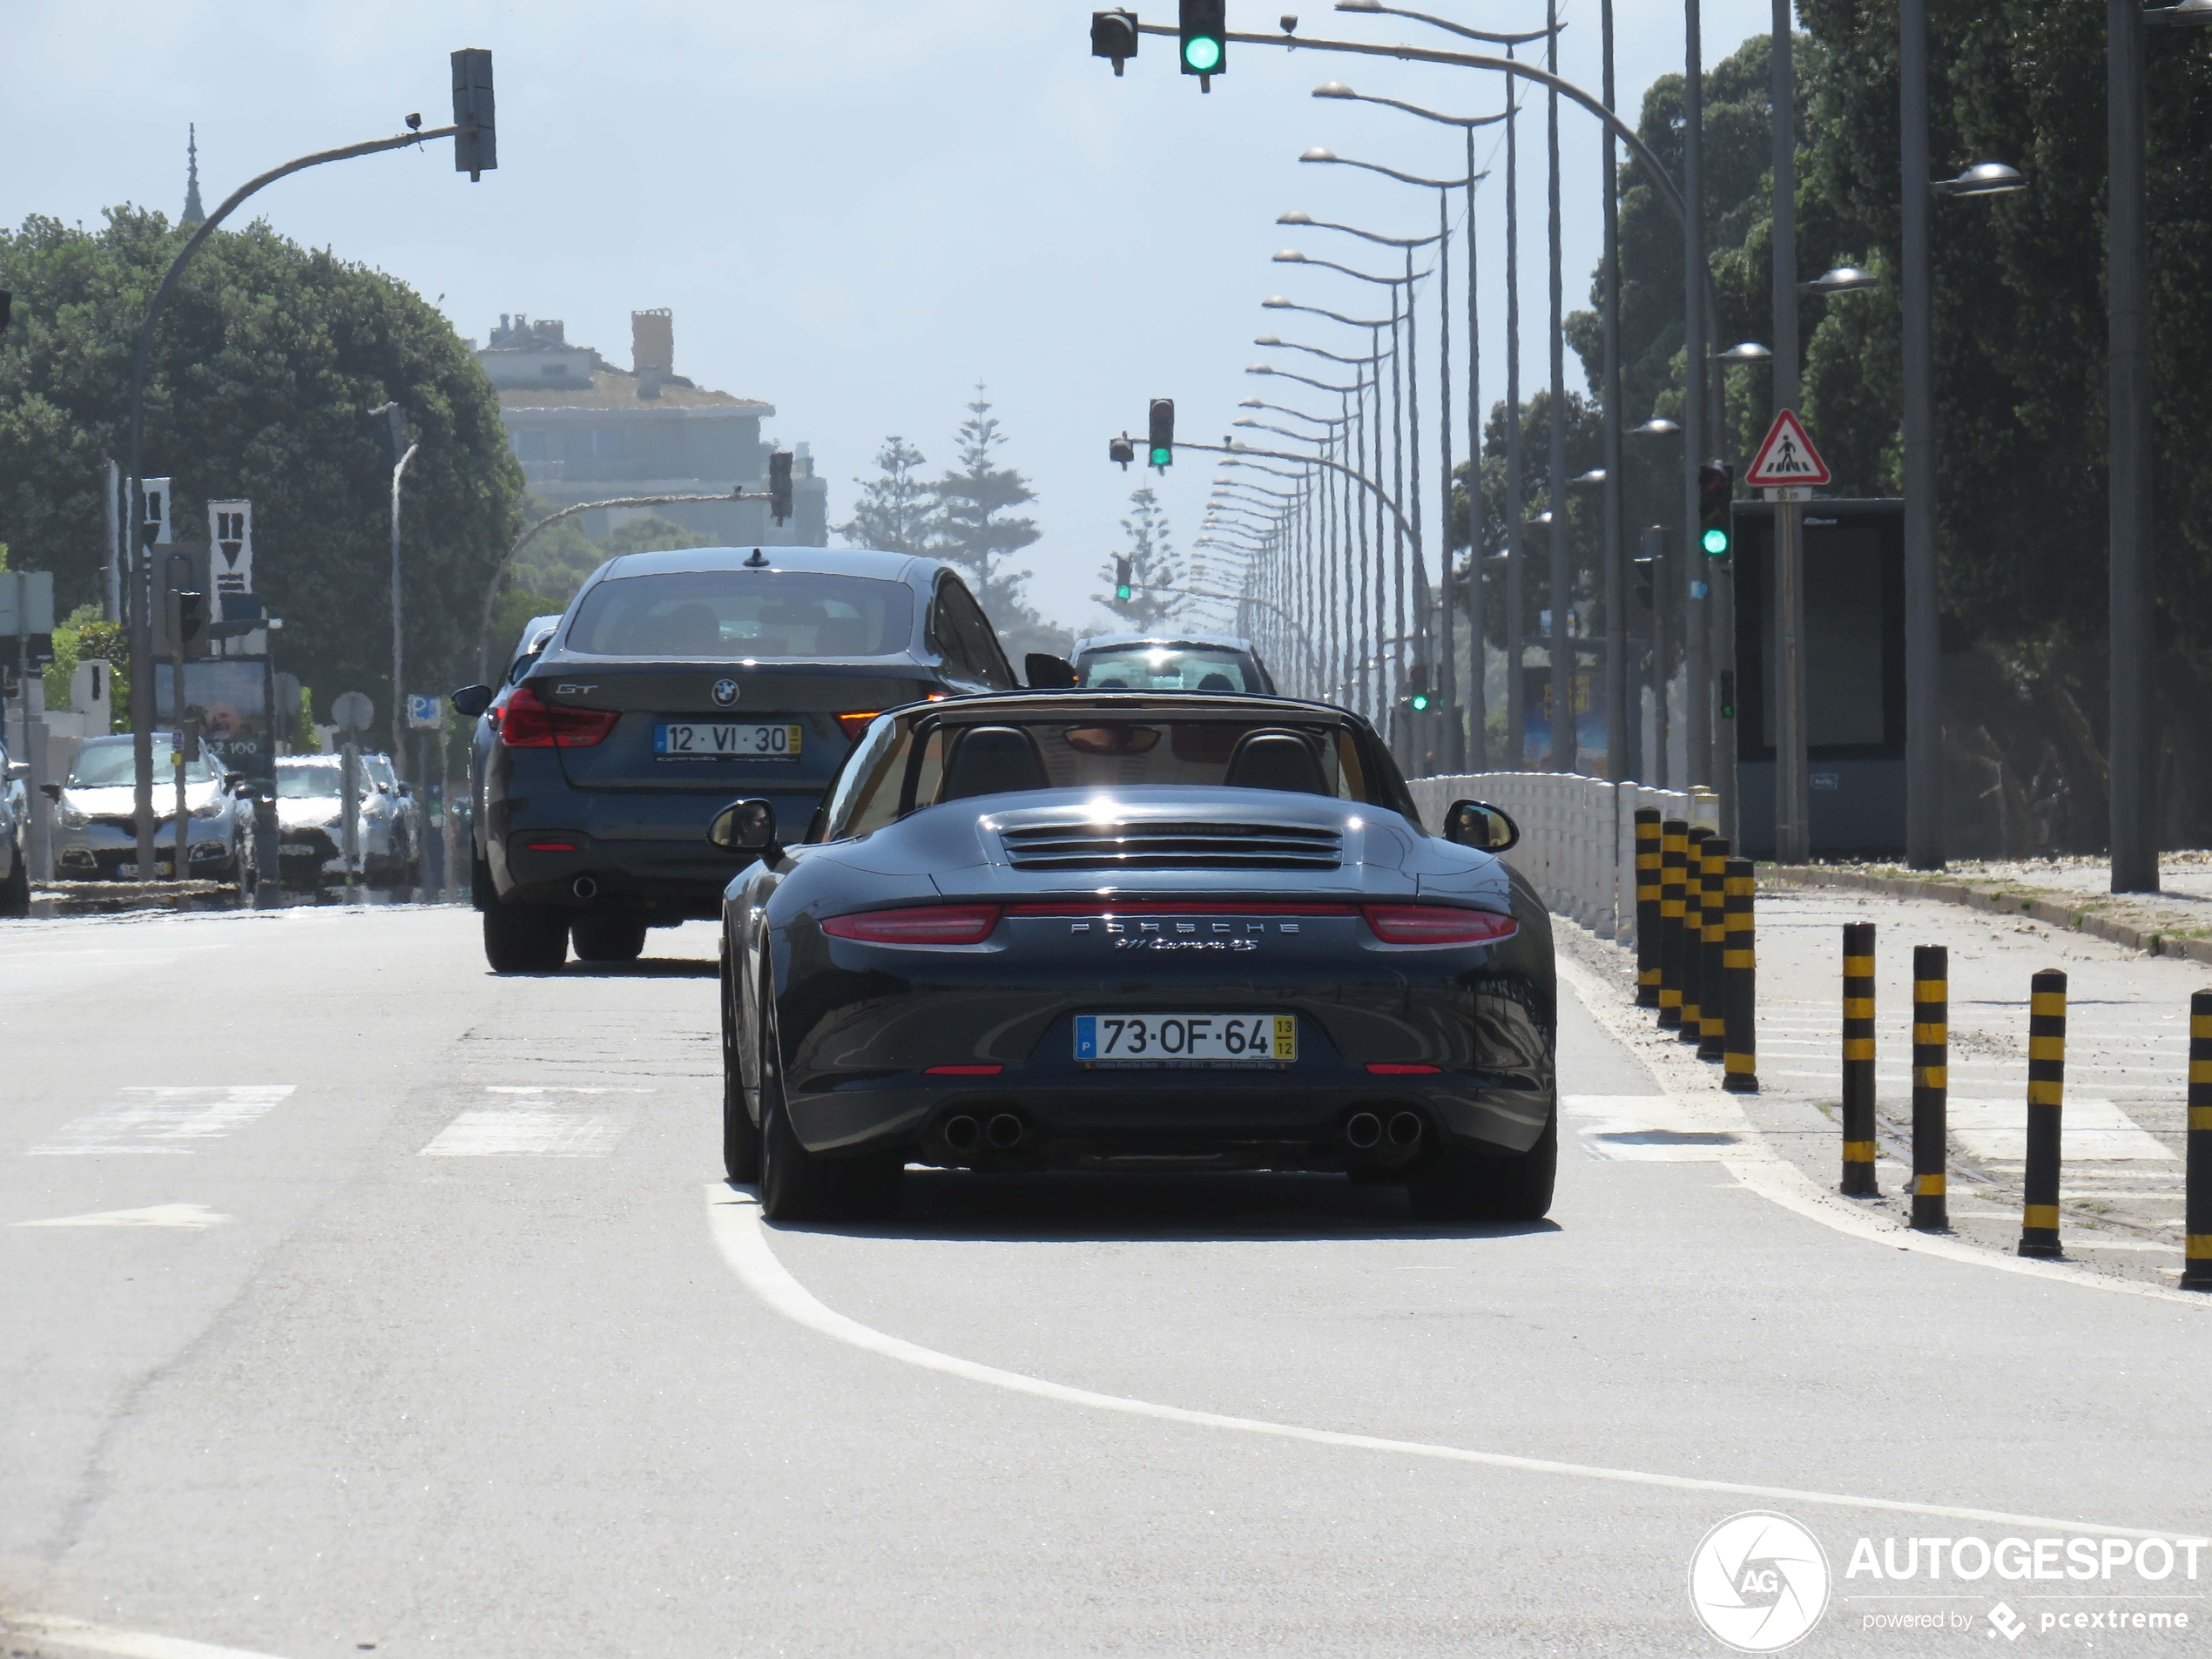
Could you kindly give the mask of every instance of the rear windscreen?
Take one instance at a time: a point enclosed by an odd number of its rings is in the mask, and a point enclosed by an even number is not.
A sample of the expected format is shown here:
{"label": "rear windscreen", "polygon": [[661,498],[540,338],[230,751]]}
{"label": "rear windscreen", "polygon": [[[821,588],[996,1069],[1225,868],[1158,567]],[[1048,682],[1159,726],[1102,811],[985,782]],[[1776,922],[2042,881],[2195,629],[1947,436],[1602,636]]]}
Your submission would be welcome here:
{"label": "rear windscreen", "polygon": [[1173,691],[1212,691],[1251,692],[1262,689],[1250,683],[1242,655],[1232,651],[1201,648],[1134,646],[1106,649],[1085,653],[1079,664],[1082,685],[1088,688]]}
{"label": "rear windscreen", "polygon": [[596,655],[652,658],[841,658],[888,655],[907,650],[912,639],[913,596],[903,583],[830,574],[743,570],[671,573],[615,578],[598,583],[582,599],[565,640],[566,650]]}

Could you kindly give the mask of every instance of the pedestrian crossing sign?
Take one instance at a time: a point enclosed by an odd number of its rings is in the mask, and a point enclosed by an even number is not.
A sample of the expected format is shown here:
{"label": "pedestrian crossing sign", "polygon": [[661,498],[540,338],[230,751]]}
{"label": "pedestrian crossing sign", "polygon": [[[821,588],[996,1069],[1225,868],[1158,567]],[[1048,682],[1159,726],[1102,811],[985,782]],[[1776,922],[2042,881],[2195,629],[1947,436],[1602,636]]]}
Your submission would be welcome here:
{"label": "pedestrian crossing sign", "polygon": [[1831,474],[1794,412],[1786,408],[1779,410],[1743,482],[1748,487],[1764,489],[1824,486],[1831,482]]}

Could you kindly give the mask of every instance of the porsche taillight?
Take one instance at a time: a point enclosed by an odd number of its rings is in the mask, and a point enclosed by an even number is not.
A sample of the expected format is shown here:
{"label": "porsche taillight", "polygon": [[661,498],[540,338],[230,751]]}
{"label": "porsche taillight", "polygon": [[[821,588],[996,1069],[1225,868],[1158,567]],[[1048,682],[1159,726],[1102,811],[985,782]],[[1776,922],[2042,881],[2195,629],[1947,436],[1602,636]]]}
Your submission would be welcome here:
{"label": "porsche taillight", "polygon": [[516,687],[509,696],[498,730],[500,740],[509,747],[589,747],[599,744],[612,732],[620,717],[617,711],[576,708],[545,704],[527,685]]}
{"label": "porsche taillight", "polygon": [[877,944],[929,946],[973,945],[985,941],[996,927],[1001,909],[995,905],[948,905],[863,912],[828,918],[821,923],[823,930],[833,936]]}
{"label": "porsche taillight", "polygon": [[867,710],[837,713],[835,718],[844,735],[851,741],[857,742],[881,711]]}
{"label": "porsche taillight", "polygon": [[1453,906],[1390,904],[1363,906],[1363,914],[1371,930],[1384,943],[1404,945],[1461,946],[1491,943],[1509,937],[1517,931],[1517,922],[1509,915]]}

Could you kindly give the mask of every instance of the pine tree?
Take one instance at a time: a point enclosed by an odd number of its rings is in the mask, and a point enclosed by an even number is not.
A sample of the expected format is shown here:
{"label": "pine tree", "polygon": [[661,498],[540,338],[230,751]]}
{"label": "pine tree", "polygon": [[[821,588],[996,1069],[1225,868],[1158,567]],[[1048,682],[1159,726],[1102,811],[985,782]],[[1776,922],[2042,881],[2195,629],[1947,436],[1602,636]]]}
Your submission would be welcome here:
{"label": "pine tree", "polygon": [[929,489],[915,471],[927,462],[922,453],[898,435],[887,435],[874,462],[880,472],[873,481],[854,480],[862,488],[850,522],[835,527],[837,534],[852,546],[914,554],[921,552],[928,538],[933,509]]}
{"label": "pine tree", "polygon": [[1041,534],[1032,518],[1008,516],[1008,511],[1035,499],[1022,474],[995,464],[996,453],[1006,441],[981,382],[958,436],[960,470],[945,473],[933,486],[934,513],[929,550],[961,568],[977,600],[1003,631],[1022,617],[1035,618],[1022,594],[1032,571],[1010,568],[1012,556],[1039,540]]}
{"label": "pine tree", "polygon": [[[1171,543],[1167,517],[1150,484],[1135,489],[1130,496],[1130,516],[1121,522],[1128,540],[1125,550],[1102,566],[1099,577],[1106,584],[1104,593],[1095,596],[1136,632],[1150,633],[1189,607],[1189,596],[1183,592],[1186,572]],[[1126,556],[1130,567],[1131,593],[1128,600],[1117,598],[1117,560]]]}

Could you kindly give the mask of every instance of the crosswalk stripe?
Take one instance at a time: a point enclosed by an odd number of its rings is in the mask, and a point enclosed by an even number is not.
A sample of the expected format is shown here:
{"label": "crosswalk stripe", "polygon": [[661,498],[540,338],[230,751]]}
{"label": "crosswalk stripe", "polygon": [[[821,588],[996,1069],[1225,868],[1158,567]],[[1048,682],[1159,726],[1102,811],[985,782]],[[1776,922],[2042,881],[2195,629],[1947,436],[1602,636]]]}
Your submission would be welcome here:
{"label": "crosswalk stripe", "polygon": [[191,1155],[199,1143],[222,1138],[258,1119],[295,1092],[296,1085],[288,1084],[135,1087],[120,1089],[107,1106],[67,1123],[51,1138],[28,1149],[33,1157],[120,1154]]}
{"label": "crosswalk stripe", "polygon": [[597,1105],[599,1097],[612,1094],[643,1095],[654,1092],[651,1089],[542,1085],[490,1085],[484,1091],[498,1099],[496,1105],[463,1109],[421,1150],[420,1156],[447,1157],[477,1157],[591,1158],[610,1156],[627,1130],[623,1118],[581,1109],[545,1097],[555,1093],[587,1096]]}

